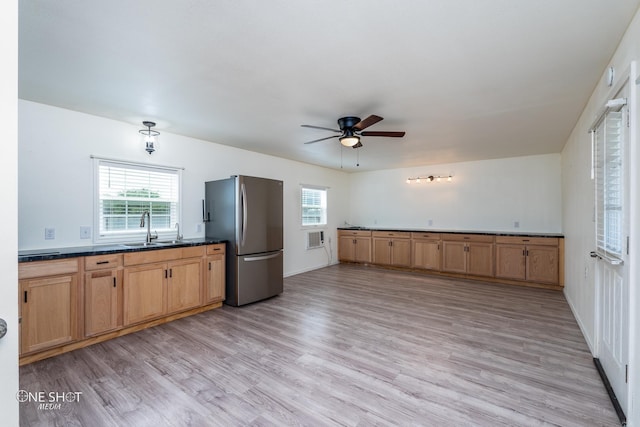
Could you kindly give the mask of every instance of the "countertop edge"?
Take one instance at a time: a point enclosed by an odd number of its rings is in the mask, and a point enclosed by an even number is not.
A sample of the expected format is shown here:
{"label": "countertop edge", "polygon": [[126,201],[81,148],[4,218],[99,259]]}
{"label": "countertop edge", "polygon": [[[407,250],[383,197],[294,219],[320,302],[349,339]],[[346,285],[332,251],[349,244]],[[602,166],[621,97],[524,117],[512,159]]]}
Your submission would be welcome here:
{"label": "countertop edge", "polygon": [[447,230],[425,229],[412,229],[394,228],[350,227],[338,227],[337,230],[354,231],[372,231],[395,232],[406,232],[427,233],[450,234],[467,234],[482,235],[505,236],[533,237],[565,238],[562,233],[525,232],[495,231],[462,230]]}
{"label": "countertop edge", "polygon": [[200,246],[213,244],[226,243],[228,240],[212,238],[202,238],[200,239],[188,239],[172,244],[163,244],[158,246],[140,247],[127,247],[124,243],[120,244],[111,244],[88,246],[60,248],[54,248],[27,250],[18,251],[18,263],[40,261],[44,261],[69,258],[120,253],[128,253],[155,250],[170,249],[185,247]]}

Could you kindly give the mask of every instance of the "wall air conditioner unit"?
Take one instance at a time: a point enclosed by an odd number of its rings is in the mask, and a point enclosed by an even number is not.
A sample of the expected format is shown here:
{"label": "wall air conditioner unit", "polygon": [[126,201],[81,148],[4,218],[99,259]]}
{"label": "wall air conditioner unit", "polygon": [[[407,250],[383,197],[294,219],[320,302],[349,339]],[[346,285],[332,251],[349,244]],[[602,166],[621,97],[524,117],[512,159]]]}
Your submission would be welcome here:
{"label": "wall air conditioner unit", "polygon": [[319,248],[324,246],[324,231],[311,231],[307,233],[307,243],[306,248],[307,250],[312,249]]}

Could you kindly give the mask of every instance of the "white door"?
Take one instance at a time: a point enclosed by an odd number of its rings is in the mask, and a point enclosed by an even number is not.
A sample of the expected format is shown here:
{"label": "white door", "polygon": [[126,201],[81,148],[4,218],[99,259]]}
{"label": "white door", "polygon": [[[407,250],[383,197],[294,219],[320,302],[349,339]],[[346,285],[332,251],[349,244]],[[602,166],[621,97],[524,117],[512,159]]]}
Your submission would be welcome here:
{"label": "white door", "polygon": [[18,426],[18,402],[15,397],[19,387],[18,376],[18,306],[17,272],[18,222],[17,214],[18,198],[17,193],[18,149],[18,94],[17,90],[18,72],[18,0],[0,1],[0,34],[2,38],[0,45],[0,56],[3,60],[3,65],[0,69],[0,117],[2,117],[2,154],[0,158],[0,199],[3,205],[3,227],[0,248],[0,315],[8,324],[8,332],[0,341],[0,423],[4,426]]}
{"label": "white door", "polygon": [[629,175],[627,155],[629,130],[628,125],[627,84],[608,104],[609,107],[602,120],[595,128],[595,136],[596,230],[596,252],[598,259],[596,264],[597,314],[598,331],[597,356],[603,368],[623,411],[628,414],[629,304],[628,255],[629,217],[628,201]]}

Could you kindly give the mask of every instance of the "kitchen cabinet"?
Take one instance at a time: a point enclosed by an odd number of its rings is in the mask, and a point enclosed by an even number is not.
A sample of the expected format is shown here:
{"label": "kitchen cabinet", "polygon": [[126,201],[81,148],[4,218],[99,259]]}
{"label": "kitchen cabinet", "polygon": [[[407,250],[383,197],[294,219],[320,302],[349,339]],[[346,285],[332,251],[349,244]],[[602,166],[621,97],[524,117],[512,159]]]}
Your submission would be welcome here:
{"label": "kitchen cabinet", "polygon": [[199,306],[202,300],[201,296],[202,282],[202,260],[206,250],[201,246],[188,248],[167,249],[124,254],[124,276],[123,317],[125,326],[153,319]]}
{"label": "kitchen cabinet", "polygon": [[383,265],[410,267],[411,263],[411,249],[410,232],[372,231],[373,245],[373,263]]}
{"label": "kitchen cabinet", "polygon": [[371,232],[363,230],[339,230],[338,235],[339,244],[338,247],[338,257],[340,261],[366,263],[370,263],[372,259],[372,251]]}
{"label": "kitchen cabinet", "polygon": [[216,245],[208,245],[206,251],[207,255],[205,261],[205,280],[204,303],[207,304],[225,300],[225,244],[218,244]]}
{"label": "kitchen cabinet", "polygon": [[79,262],[77,258],[61,260],[34,262],[27,265],[19,265],[19,294],[20,302],[19,306],[20,326],[20,354],[30,353],[69,343],[79,338],[78,324],[78,282]]}
{"label": "kitchen cabinet", "polygon": [[559,284],[559,238],[543,238],[508,236],[497,236],[496,241],[496,277],[500,278],[527,281],[540,283]]}
{"label": "kitchen cabinet", "polygon": [[411,232],[411,241],[412,245],[411,249],[412,257],[412,261],[411,266],[414,268],[438,271],[441,269],[441,237],[439,233],[421,232]]}
{"label": "kitchen cabinet", "polygon": [[122,254],[109,254],[84,257],[85,267],[84,296],[85,302],[84,306],[85,336],[92,336],[114,330],[122,326],[122,269],[123,259]]}
{"label": "kitchen cabinet", "polygon": [[463,234],[442,234],[442,271],[479,276],[485,276],[490,277],[494,276],[494,236]]}

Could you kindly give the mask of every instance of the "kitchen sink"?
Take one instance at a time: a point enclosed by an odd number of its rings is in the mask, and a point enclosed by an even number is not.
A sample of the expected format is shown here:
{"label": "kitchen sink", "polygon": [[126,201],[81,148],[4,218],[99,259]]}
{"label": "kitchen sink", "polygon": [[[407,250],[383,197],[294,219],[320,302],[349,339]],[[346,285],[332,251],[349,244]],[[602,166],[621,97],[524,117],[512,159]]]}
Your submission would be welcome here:
{"label": "kitchen sink", "polygon": [[143,242],[136,242],[134,243],[128,243],[121,245],[123,246],[132,248],[145,247],[159,246],[159,242],[149,242],[151,243]]}

